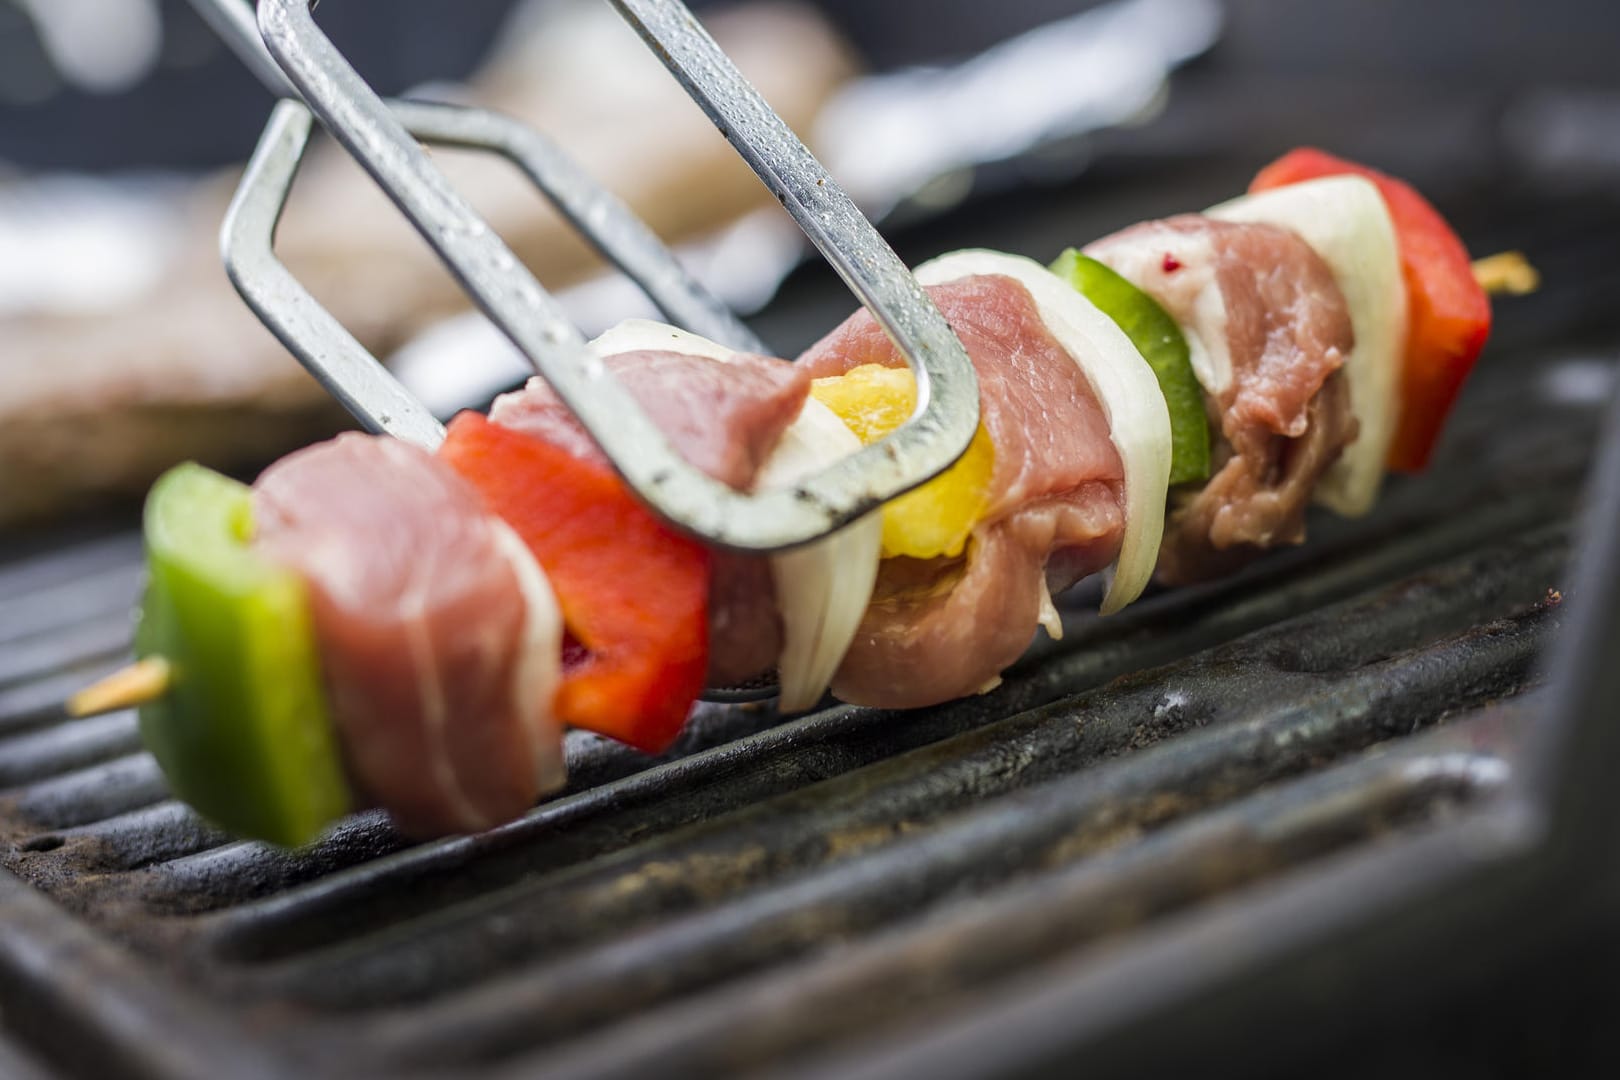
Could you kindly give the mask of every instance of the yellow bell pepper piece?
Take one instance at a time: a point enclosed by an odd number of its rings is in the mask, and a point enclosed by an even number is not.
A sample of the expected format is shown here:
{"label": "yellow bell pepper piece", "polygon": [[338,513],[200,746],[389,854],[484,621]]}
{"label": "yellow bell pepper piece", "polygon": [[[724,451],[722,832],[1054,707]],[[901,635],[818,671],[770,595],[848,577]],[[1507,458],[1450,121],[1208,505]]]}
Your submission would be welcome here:
{"label": "yellow bell pepper piece", "polygon": [[[995,453],[988,433],[981,422],[966,453],[946,472],[887,504],[882,511],[882,557],[904,556],[922,559],[960,556],[971,532],[988,507]],[[908,369],[863,364],[840,376],[813,380],[812,395],[839,416],[864,444],[870,444],[897,429],[912,415],[918,398],[915,378]]]}

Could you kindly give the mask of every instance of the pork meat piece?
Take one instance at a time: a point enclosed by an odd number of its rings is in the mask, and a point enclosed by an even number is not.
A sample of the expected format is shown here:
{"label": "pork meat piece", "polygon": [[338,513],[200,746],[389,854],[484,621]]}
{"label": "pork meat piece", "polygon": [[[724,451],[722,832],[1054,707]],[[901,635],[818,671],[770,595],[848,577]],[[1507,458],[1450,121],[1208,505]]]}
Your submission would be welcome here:
{"label": "pork meat piece", "polygon": [[1087,246],[1086,253],[1112,267],[1158,301],[1184,329],[1216,437],[1211,480],[1196,492],[1173,492],[1156,578],[1164,584],[1181,584],[1225,575],[1271,547],[1304,540],[1304,513],[1318,481],[1358,433],[1345,383],[1335,377],[1355,343],[1348,308],[1328,266],[1300,237],[1269,225],[1222,222],[1195,214],[1136,225]]}
{"label": "pork meat piece", "polygon": [[1173,493],[1155,577],[1163,583],[1178,584],[1212,580],[1234,573],[1270,547],[1304,540],[1304,511],[1320,477],[1354,438],[1358,424],[1350,408],[1349,386],[1342,373],[1334,373],[1308,404],[1305,431],[1298,438],[1262,433],[1253,438],[1248,457],[1237,455],[1224,440],[1217,448],[1211,479],[1200,489]]}
{"label": "pork meat piece", "polygon": [[352,781],[361,794],[389,811],[402,831],[417,837],[480,830],[516,817],[564,781],[560,729],[550,713],[561,642],[553,608],[549,635],[530,621],[535,568],[526,550],[450,467],[418,447],[394,439],[349,433],[290,455],[265,470],[253,488],[258,547],[266,556],[299,572],[310,585],[314,620],[334,719]]}

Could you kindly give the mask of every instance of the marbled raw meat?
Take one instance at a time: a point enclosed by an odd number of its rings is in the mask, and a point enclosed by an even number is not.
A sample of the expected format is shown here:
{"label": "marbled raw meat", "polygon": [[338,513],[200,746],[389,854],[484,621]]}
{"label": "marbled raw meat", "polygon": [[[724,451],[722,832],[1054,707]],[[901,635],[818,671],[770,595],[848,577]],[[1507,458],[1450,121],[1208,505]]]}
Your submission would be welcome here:
{"label": "marbled raw meat", "polygon": [[560,731],[550,711],[561,647],[560,622],[546,586],[527,551],[451,468],[424,450],[399,440],[350,433],[290,455],[266,470],[253,488],[257,546],[267,556],[298,571],[308,582],[328,692],[348,771],[361,794],[390,811],[401,830],[416,836],[481,830],[517,816],[563,782]]}

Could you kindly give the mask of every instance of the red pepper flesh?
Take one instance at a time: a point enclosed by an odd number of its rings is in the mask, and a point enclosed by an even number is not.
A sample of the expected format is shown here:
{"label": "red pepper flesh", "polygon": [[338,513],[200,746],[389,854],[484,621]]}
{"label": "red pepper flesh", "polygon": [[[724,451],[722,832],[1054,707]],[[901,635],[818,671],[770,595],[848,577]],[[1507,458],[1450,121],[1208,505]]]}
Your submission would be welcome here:
{"label": "red pepper flesh", "polygon": [[496,425],[477,413],[462,413],[451,422],[440,454],[481,493],[490,509],[506,521],[531,550],[549,578],[568,632],[579,647],[565,651],[565,669],[554,707],[560,721],[611,737],[648,752],[662,752],[673,742],[703,686],[708,663],[708,599],[712,559],[708,549],[666,526],[636,500],[620,478],[604,465],[582,459],[537,438]]}
{"label": "red pepper flesh", "polygon": [[1408,300],[1409,323],[1406,353],[1401,376],[1401,412],[1386,463],[1394,470],[1412,472],[1426,467],[1445,420],[1489,335],[1492,318],[1488,297],[1475,280],[1466,247],[1435,208],[1409,184],[1375,170],[1312,148],[1299,148],[1262,169],[1250,185],[1251,193],[1321,177],[1349,174],[1364,176],[1376,184],[1389,210],[1395,228]]}

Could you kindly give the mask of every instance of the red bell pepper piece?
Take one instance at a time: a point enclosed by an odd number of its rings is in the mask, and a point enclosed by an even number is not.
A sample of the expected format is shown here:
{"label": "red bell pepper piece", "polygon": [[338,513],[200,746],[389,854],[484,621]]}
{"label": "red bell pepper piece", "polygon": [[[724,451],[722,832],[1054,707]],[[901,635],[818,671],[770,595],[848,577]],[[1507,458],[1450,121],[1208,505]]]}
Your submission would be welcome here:
{"label": "red bell pepper piece", "polygon": [[475,413],[462,413],[451,423],[440,454],[480,491],[491,510],[504,519],[527,544],[551,581],[567,630],[581,648],[565,650],[563,679],[554,705],[560,721],[597,732],[652,753],[668,749],[703,687],[708,663],[708,613],[711,555],[702,545],[672,530],[641,505],[609,467],[579,458],[540,439],[502,427]]}
{"label": "red bell pepper piece", "polygon": [[1401,412],[1387,461],[1391,469],[1410,472],[1425,468],[1445,420],[1489,335],[1492,318],[1488,297],[1475,280],[1466,247],[1434,207],[1409,184],[1372,169],[1311,148],[1298,148],[1261,170],[1250,185],[1251,193],[1325,176],[1355,174],[1375,182],[1390,211],[1396,233],[1409,305],[1409,324],[1406,353],[1401,376]]}

